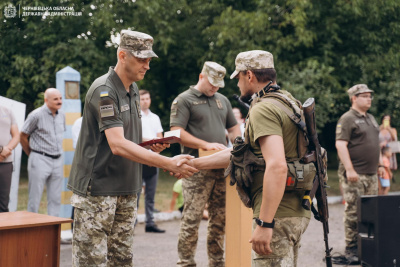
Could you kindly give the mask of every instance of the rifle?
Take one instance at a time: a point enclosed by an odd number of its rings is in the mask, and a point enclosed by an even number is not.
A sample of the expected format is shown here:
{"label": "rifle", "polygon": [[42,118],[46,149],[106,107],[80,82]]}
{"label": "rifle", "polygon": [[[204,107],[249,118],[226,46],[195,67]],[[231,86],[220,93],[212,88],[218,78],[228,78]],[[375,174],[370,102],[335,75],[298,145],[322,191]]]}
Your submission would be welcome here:
{"label": "rifle", "polygon": [[[318,135],[316,131],[315,110],[315,103],[314,98],[309,98],[303,105],[303,110],[307,128],[307,133],[310,144],[309,147],[311,151],[315,151],[316,155],[316,163],[317,173],[314,179],[312,190],[306,192],[305,197],[302,202],[302,206],[307,210],[311,209],[316,220],[320,221],[323,225],[325,248],[326,267],[332,267],[332,258],[331,254],[332,248],[329,248],[328,240],[329,228],[328,222],[329,216],[326,189],[326,184],[324,180],[325,174],[325,170],[323,166],[323,161],[321,151],[321,147],[318,140]],[[317,200],[318,211],[316,211],[312,202],[313,197],[315,196]]]}
{"label": "rifle", "polygon": [[234,93],[233,97],[237,102],[238,100],[238,103],[248,111],[250,107],[250,105],[241,100],[239,96],[235,94]]}

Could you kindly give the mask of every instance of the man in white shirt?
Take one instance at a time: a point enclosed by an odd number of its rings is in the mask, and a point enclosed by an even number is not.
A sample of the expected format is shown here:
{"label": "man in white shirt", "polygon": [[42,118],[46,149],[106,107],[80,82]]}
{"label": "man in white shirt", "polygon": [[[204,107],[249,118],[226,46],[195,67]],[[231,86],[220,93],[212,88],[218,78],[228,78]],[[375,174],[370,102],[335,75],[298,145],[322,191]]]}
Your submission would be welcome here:
{"label": "man in white shirt", "polygon": [[[143,173],[142,177],[145,185],[145,205],[146,223],[145,232],[162,233],[166,230],[159,229],[154,222],[154,218],[153,214],[154,210],[154,202],[157,183],[159,171],[157,167],[150,167],[146,165],[143,165]],[[140,98],[140,103],[142,119],[142,136],[143,142],[151,140],[157,138],[163,138],[163,133],[162,135],[163,129],[160,120],[159,116],[151,112],[149,108],[150,108],[151,102],[150,92],[146,90],[139,90]],[[139,205],[140,192],[138,195],[138,207]]]}

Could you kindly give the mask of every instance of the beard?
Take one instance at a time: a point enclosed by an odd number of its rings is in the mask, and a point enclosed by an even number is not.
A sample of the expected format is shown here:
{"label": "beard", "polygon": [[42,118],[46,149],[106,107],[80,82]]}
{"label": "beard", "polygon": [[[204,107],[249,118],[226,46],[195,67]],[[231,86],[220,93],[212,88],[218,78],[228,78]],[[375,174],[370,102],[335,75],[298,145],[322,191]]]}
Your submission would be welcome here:
{"label": "beard", "polygon": [[248,93],[244,95],[239,96],[241,97],[240,98],[243,102],[248,103],[249,103],[251,98],[252,98],[252,94]]}

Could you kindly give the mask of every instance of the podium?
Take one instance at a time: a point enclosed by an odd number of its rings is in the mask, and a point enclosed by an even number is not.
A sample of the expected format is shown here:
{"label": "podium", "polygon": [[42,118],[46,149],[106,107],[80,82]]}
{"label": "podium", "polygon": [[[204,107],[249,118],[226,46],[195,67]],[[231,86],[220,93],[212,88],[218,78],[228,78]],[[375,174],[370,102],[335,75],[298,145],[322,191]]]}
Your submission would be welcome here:
{"label": "podium", "polygon": [[[226,179],[226,223],[225,230],[226,228],[225,251],[225,266],[234,267],[251,267],[251,244],[249,243],[252,233],[252,210],[244,206],[240,199],[236,190],[236,186],[230,186],[230,175]],[[219,151],[206,151],[199,149],[199,157],[207,156],[215,153]]]}
{"label": "podium", "polygon": [[71,219],[62,218],[56,217],[24,211],[18,211],[16,212],[0,213],[0,266],[33,266],[50,267],[59,266],[60,258],[60,245],[61,223],[72,223]]}

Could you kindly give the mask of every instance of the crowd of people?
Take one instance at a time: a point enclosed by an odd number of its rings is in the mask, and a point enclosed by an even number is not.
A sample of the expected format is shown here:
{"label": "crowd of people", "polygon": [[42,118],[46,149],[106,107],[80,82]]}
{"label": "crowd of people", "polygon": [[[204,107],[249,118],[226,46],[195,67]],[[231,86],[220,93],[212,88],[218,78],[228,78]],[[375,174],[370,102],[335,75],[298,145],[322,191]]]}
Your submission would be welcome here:
{"label": "crowd of people", "polygon": [[[170,114],[170,130],[180,130],[182,154],[169,159],[159,153],[170,146],[158,142],[148,150],[137,144],[164,136],[160,118],[150,110],[151,92],[138,89],[136,83],[144,78],[153,57],[158,57],[152,49],[153,39],[149,34],[123,29],[117,55],[117,64],[93,82],[87,93],[83,115],[73,127],[75,153],[67,186],[73,193],[71,199],[74,221],[72,248],[74,266],[133,266],[133,234],[142,186],[145,194],[146,232],[165,233],[154,222],[154,204],[159,168],[180,179],[174,184],[170,210],[180,209],[182,216],[177,248],[179,258],[176,266],[196,266],[195,259],[199,224],[206,206],[208,211],[207,248],[210,266],[224,266],[225,204],[225,177],[231,173],[231,185],[236,184],[243,203],[253,209],[252,260],[254,266],[295,266],[302,235],[307,228],[311,215],[301,204],[306,187],[288,191],[287,180],[291,165],[296,168],[294,179],[313,178],[316,172],[314,164],[302,161],[308,147],[300,147],[305,136],[289,116],[301,111],[301,104],[292,94],[278,87],[273,55],[267,51],[255,50],[238,53],[235,62],[235,70],[229,78],[237,79],[242,101],[252,102],[245,122],[238,108],[232,108],[230,100],[218,91],[225,86],[226,68],[215,62],[206,61],[199,74],[197,83],[176,97],[172,103]],[[387,194],[397,166],[395,155],[398,151],[397,132],[391,125],[390,115],[383,115],[380,126],[369,112],[374,92],[364,84],[356,84],[348,90],[351,107],[338,121],[336,129],[336,146],[340,160],[338,174],[345,202],[345,223],[346,258],[352,263],[358,262],[357,249],[357,198],[362,195]],[[12,170],[12,151],[19,141],[28,157],[29,192],[28,211],[37,212],[44,187],[47,187],[48,215],[58,216],[61,204],[63,135],[66,128],[60,91],[50,87],[44,94],[45,105],[29,113],[20,134],[11,110],[0,106],[0,212],[7,212]],[[199,159],[199,150],[214,150],[220,152]],[[230,141],[234,148],[227,148]]]}

